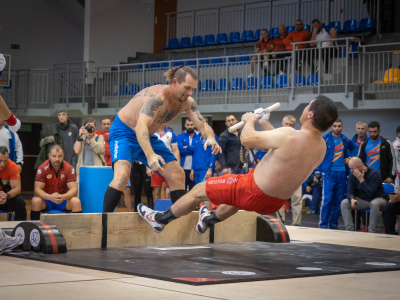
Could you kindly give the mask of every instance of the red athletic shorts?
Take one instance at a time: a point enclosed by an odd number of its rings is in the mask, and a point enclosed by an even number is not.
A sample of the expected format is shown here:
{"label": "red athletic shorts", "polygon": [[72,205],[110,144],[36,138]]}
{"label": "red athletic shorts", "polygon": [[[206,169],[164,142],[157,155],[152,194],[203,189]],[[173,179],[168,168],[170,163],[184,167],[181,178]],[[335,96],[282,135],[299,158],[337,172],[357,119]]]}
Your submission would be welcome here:
{"label": "red athletic shorts", "polygon": [[243,175],[228,174],[220,177],[212,177],[207,180],[206,185],[206,192],[207,196],[211,202],[217,205],[225,204],[234,206],[241,210],[254,211],[260,214],[271,214],[279,210],[284,205],[287,200],[268,196],[257,186],[254,180],[254,168],[250,173]]}
{"label": "red athletic shorts", "polygon": [[169,184],[167,180],[162,176],[154,172],[151,178],[151,187],[161,187],[162,185],[163,180],[164,178],[167,187],[169,187]]}

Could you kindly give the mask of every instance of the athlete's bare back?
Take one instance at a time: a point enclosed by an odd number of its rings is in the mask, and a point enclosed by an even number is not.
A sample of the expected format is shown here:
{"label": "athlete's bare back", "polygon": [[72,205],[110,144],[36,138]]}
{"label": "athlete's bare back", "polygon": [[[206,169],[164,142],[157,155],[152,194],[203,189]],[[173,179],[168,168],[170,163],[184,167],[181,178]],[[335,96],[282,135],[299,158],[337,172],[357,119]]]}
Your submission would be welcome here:
{"label": "athlete's bare back", "polygon": [[325,156],[326,148],[326,144],[321,136],[310,130],[306,129],[296,130],[292,128],[283,127],[274,130],[274,138],[279,139],[280,145],[276,148],[270,149],[257,166],[254,174],[254,178],[257,185],[264,193],[270,196],[285,199],[289,199],[294,192],[309,176],[315,168],[319,166]]}
{"label": "athlete's bare back", "polygon": [[283,199],[288,199],[303,183],[310,175],[313,171],[322,161],[326,152],[326,144],[321,136],[321,132],[312,125],[313,113],[309,109],[312,101],[304,110],[300,120],[302,126],[299,131],[289,127],[282,127],[274,130],[272,126],[268,121],[264,126],[265,131],[255,131],[254,125],[259,119],[252,113],[246,113],[242,118],[246,123],[241,135],[241,141],[244,146],[252,148],[270,149],[257,166],[254,173],[254,178],[257,185],[266,195]]}

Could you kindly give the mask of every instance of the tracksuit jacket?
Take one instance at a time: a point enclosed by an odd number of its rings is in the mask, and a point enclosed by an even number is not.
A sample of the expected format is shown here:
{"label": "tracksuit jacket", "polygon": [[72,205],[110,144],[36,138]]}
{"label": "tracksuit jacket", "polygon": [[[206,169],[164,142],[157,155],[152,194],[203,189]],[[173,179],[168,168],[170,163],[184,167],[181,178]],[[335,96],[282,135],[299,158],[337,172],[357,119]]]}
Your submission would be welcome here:
{"label": "tracksuit jacket", "polygon": [[[180,153],[181,159],[180,158],[181,163],[181,167],[183,167],[185,162],[186,156],[188,155],[192,155],[193,157],[194,149],[194,144],[193,142],[199,133],[194,132],[193,135],[192,141],[192,145],[189,144],[189,138],[190,140],[189,134],[185,131],[183,132],[177,136],[177,140],[178,148]],[[188,146],[185,149],[184,146]]]}
{"label": "tracksuit jacket", "polygon": [[[380,136],[381,140],[380,157],[380,169],[381,177],[382,181],[386,180],[389,177],[395,180],[396,173],[395,158],[394,150],[390,141]],[[365,150],[367,143],[370,139],[369,138],[364,141],[360,147],[360,150],[358,156],[362,161],[364,163],[366,163],[366,155]]]}

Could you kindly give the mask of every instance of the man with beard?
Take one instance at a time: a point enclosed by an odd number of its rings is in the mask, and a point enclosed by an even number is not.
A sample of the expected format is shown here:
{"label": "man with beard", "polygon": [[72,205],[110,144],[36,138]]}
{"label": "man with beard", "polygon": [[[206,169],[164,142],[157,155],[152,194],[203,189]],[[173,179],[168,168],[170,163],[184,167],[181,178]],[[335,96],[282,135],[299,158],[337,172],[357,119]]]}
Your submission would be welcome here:
{"label": "man with beard", "polygon": [[238,123],[238,122],[235,116],[231,114],[231,115],[226,116],[226,123],[227,129],[219,135],[218,141],[221,147],[222,151],[218,156],[218,160],[221,165],[222,171],[222,175],[231,174],[238,174],[242,172],[240,158],[240,150],[242,146],[240,141],[241,129],[239,129],[233,132],[229,132],[229,128]]}
{"label": "man with beard", "polygon": [[186,130],[177,136],[177,140],[178,148],[180,153],[181,161],[180,159],[181,166],[185,173],[185,190],[189,191],[195,186],[195,181],[191,180],[190,175],[192,168],[192,157],[194,153],[194,146],[192,146],[192,141],[197,137],[198,133],[196,133],[194,127],[194,123],[188,118],[187,118],[184,125]]}
{"label": "man with beard", "polygon": [[387,183],[393,183],[396,175],[396,164],[394,150],[391,142],[380,135],[380,123],[375,121],[371,121],[368,125],[369,138],[364,141],[360,147],[360,150],[358,156],[362,161],[365,164],[369,167],[377,170],[381,174],[381,178],[382,182]]}
{"label": "man with beard", "polygon": [[68,118],[68,113],[66,109],[60,109],[58,112],[58,120],[57,124],[51,124],[44,127],[41,133],[41,138],[40,145],[41,149],[35,164],[35,169],[37,168],[48,158],[49,150],[53,145],[58,144],[63,150],[65,155],[64,159],[75,168],[77,160],[77,156],[73,148],[76,141],[79,141],[79,131],[78,127],[74,124],[72,124]]}
{"label": "man with beard", "polygon": [[320,171],[323,177],[323,191],[320,216],[319,227],[326,229],[328,228],[333,229],[338,229],[338,221],[340,213],[340,205],[345,195],[347,184],[347,165],[349,160],[348,153],[350,153],[358,146],[341,133],[343,129],[343,122],[338,118],[332,125],[332,131],[323,136],[326,143],[327,149],[324,160],[316,170],[316,171]]}
{"label": "man with beard", "polygon": [[139,160],[153,171],[157,172],[168,180],[170,187],[171,202],[175,202],[185,194],[184,172],[173,154],[161,140],[153,134],[181,113],[185,112],[206,140],[205,147],[211,145],[214,154],[220,152],[220,148],[215,139],[213,130],[206,123],[197,108],[197,104],[191,96],[198,83],[197,75],[193,69],[187,66],[180,66],[169,69],[164,75],[169,83],[168,85],[157,85],[144,89],[134,96],[129,103],[118,112],[111,127],[109,140],[114,173],[114,177],[106,191],[103,204],[103,212],[112,212],[120,200],[121,194],[129,179],[132,165],[135,159]]}
{"label": "man with beard", "polygon": [[35,178],[34,193],[35,195],[32,199],[31,216],[31,220],[40,220],[40,212],[46,212],[50,210],[59,210],[65,212],[82,213],[81,203],[77,197],[77,188],[75,170],[69,163],[64,160],[64,152],[59,145],[55,145],[50,148],[49,159],[39,166]]}
{"label": "man with beard", "polygon": [[109,117],[105,117],[101,119],[101,129],[93,132],[95,133],[93,134],[102,135],[104,139],[104,144],[105,152],[104,156],[107,166],[111,166],[111,158],[109,142],[109,133],[111,124],[111,120]]}

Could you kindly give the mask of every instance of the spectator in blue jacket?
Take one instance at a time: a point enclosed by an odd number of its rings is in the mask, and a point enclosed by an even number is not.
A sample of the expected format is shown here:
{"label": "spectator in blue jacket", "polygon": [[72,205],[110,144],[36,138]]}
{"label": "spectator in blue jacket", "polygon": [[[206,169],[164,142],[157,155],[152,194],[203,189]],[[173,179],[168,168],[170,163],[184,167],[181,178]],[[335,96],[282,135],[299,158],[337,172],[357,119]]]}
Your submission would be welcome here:
{"label": "spectator in blue jacket", "polygon": [[[208,146],[205,151],[204,147],[205,141],[203,137],[199,133],[193,140],[192,145],[194,148],[192,163],[192,169],[190,175],[191,180],[195,180],[195,184],[205,181],[212,176],[214,167],[215,167],[215,163],[217,156],[212,154],[212,150],[211,146]],[[215,139],[218,143],[218,137],[215,134]],[[206,117],[205,119],[208,125],[208,120]]]}
{"label": "spectator in blue jacket", "polygon": [[386,195],[381,181],[380,174],[377,170],[368,167],[362,163],[361,159],[357,157],[352,157],[349,162],[349,166],[351,173],[349,177],[347,199],[342,200],[341,205],[341,209],[343,220],[345,224],[346,230],[354,230],[353,220],[351,214],[351,209],[361,211],[366,209],[370,209],[370,219],[368,230],[370,232],[378,232],[377,227],[380,216],[380,211],[384,209],[387,202],[384,198]]}
{"label": "spectator in blue jacket", "polygon": [[194,181],[190,179],[190,175],[192,168],[192,160],[194,151],[193,140],[199,134],[195,132],[195,127],[193,122],[188,117],[185,122],[185,128],[186,130],[177,136],[177,141],[178,147],[180,154],[180,164],[183,169],[185,173],[185,190],[190,191],[194,187],[195,183]]}
{"label": "spectator in blue jacket", "polygon": [[343,129],[343,123],[339,118],[332,124],[332,131],[323,136],[323,138],[326,142],[327,150],[324,160],[316,170],[316,171],[320,171],[323,177],[323,193],[320,216],[319,227],[324,228],[337,229],[340,212],[340,205],[342,200],[344,199],[347,185],[347,166],[349,158],[349,154],[358,146],[341,133]]}

